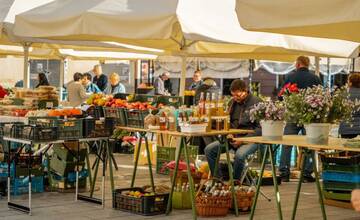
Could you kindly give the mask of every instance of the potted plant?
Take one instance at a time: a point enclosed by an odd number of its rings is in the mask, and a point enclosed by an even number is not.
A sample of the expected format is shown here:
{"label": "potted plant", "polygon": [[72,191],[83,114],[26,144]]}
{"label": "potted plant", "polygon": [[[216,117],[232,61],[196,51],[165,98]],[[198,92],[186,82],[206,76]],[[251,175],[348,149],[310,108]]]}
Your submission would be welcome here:
{"label": "potted plant", "polygon": [[348,99],[349,94],[346,87],[336,88],[333,93],[321,86],[313,86],[315,87],[300,90],[296,93],[285,94],[283,97],[286,108],[286,118],[288,122],[294,122],[305,127],[307,140],[309,143],[316,144],[327,144],[330,128],[330,124],[351,119],[352,113],[356,106],[356,104]]}
{"label": "potted plant", "polygon": [[262,129],[262,135],[265,140],[282,140],[284,128],[285,107],[282,102],[278,101],[273,101],[269,100],[267,101],[261,102],[255,105],[249,112],[251,121],[256,121],[260,122]]}

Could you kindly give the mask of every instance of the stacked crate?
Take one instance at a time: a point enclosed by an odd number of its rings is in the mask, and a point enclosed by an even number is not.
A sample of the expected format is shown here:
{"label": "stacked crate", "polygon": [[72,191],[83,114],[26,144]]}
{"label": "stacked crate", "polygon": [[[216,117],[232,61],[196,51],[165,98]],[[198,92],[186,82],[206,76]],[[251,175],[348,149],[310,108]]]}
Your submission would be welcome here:
{"label": "stacked crate", "polygon": [[[165,167],[169,162],[174,161],[175,161],[176,151],[177,148],[173,147],[162,147],[158,146],[157,149],[157,153],[156,172],[159,174],[169,175],[169,169]],[[188,145],[187,147],[189,155],[190,161],[194,162],[198,153],[199,147],[197,146]],[[181,160],[185,161],[184,150],[183,148],[181,155]]]}
{"label": "stacked crate", "polygon": [[348,157],[332,157],[322,156],[321,158],[323,166],[323,172],[322,176],[323,180],[323,191],[325,199],[343,202],[350,202],[351,198],[351,191],[357,188],[360,184],[360,155],[355,155]]}
{"label": "stacked crate", "polygon": [[[77,142],[69,142],[65,143],[66,147],[60,144],[54,145],[52,154],[49,159],[49,178],[50,188],[53,190],[66,190],[75,188],[76,176],[77,164]],[[87,171],[85,168],[85,160],[87,151],[84,147],[79,150],[79,170],[81,175],[79,175],[79,188],[86,188],[86,183]]]}
{"label": "stacked crate", "polygon": [[[23,194],[28,193],[28,183],[29,185],[28,169],[26,165],[21,163],[17,164],[13,163],[10,165],[11,185],[11,193],[14,195],[19,195]],[[41,158],[37,162],[35,158],[33,165],[31,172],[32,180],[32,193],[39,193],[44,191],[44,174],[43,167],[41,163]],[[4,162],[0,162],[0,180],[6,180],[8,173],[8,164]],[[5,191],[2,188],[0,191]],[[14,173],[16,169],[16,174]]]}

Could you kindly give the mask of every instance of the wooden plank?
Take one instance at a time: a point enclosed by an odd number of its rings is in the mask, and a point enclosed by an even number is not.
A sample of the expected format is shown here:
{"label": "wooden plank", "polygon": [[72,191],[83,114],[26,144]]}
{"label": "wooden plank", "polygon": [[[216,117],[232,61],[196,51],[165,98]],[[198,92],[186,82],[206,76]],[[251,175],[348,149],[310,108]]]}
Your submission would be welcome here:
{"label": "wooden plank", "polygon": [[140,128],[124,127],[116,127],[119,129],[128,130],[126,131],[135,132],[147,132],[159,134],[166,134],[174,136],[189,137],[195,137],[210,136],[225,135],[234,134],[232,135],[241,134],[245,134],[254,133],[254,131],[253,130],[235,129],[231,129],[227,131],[223,130],[220,131],[214,130],[207,132],[203,132],[187,133],[175,131],[171,131],[157,130]]}
{"label": "wooden plank", "polygon": [[355,148],[347,147],[343,146],[344,139],[339,138],[335,138],[329,137],[329,143],[326,145],[319,145],[308,143],[306,139],[306,136],[298,135],[284,135],[282,140],[264,140],[262,136],[254,137],[249,137],[235,138],[235,140],[252,143],[274,144],[277,145],[289,145],[309,148],[313,150],[338,150],[345,151],[360,152],[360,148]]}
{"label": "wooden plank", "polygon": [[324,199],[324,204],[326,205],[338,207],[340,208],[353,209],[353,208],[350,202],[338,201],[339,200]]}

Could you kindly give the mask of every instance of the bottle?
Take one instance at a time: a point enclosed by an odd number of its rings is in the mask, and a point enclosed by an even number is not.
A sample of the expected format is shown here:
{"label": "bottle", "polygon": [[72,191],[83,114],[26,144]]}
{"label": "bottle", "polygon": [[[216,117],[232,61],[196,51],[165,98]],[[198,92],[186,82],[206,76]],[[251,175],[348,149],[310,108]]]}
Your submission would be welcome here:
{"label": "bottle", "polygon": [[164,112],[162,112],[159,119],[160,123],[160,130],[167,130],[167,120],[166,113]]}
{"label": "bottle", "polygon": [[211,107],[210,105],[211,110],[209,111],[211,111],[211,115],[213,116],[217,116],[217,104],[216,93],[212,93],[211,96]]}
{"label": "bottle", "polygon": [[204,92],[202,92],[200,93],[199,106],[199,116],[201,116],[205,114],[205,101]]}
{"label": "bottle", "polygon": [[177,127],[178,131],[181,131],[181,125],[182,127],[184,120],[183,119],[184,117],[183,112],[184,111],[180,110],[178,116],[177,121],[178,129]]}
{"label": "bottle", "polygon": [[168,127],[169,131],[176,131],[177,127],[176,129],[176,124],[175,117],[173,113],[170,113],[168,116]]}
{"label": "bottle", "polygon": [[221,92],[220,91],[218,95],[217,106],[217,115],[219,116],[223,116],[224,114],[224,100]]}
{"label": "bottle", "polygon": [[210,115],[211,114],[210,110],[211,112],[211,102],[210,93],[208,93],[206,94],[205,107],[205,113],[206,115]]}

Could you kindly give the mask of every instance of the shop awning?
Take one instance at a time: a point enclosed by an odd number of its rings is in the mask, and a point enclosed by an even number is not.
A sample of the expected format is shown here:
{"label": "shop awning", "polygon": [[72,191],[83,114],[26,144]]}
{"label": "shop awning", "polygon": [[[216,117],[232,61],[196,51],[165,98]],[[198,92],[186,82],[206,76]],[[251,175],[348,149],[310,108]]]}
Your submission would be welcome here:
{"label": "shop awning", "polygon": [[360,42],[360,1],[358,0],[296,0],[273,0],[269,1],[259,0],[237,0],[236,10],[240,24],[247,30],[268,32],[284,34],[339,39]]}

